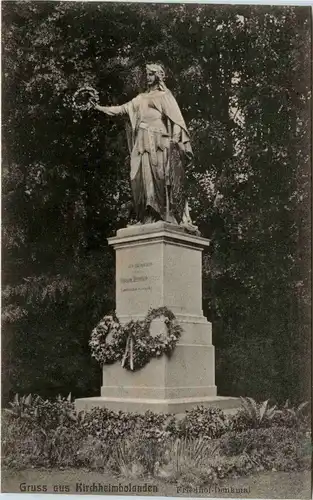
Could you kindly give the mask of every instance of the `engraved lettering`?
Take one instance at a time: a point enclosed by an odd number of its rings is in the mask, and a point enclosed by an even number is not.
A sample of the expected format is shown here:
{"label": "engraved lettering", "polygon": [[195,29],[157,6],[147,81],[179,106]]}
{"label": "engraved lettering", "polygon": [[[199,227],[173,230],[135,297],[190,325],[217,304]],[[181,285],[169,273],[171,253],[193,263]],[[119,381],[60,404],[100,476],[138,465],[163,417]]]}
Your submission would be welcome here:
{"label": "engraved lettering", "polygon": [[121,279],[121,283],[125,283],[140,282],[147,281],[148,279],[148,277],[146,276],[134,276],[130,278],[123,278]]}
{"label": "engraved lettering", "polygon": [[122,290],[120,291],[124,292],[141,291],[148,291],[153,289],[150,287],[135,287],[133,288],[122,288]]}
{"label": "engraved lettering", "polygon": [[136,268],[151,267],[153,264],[153,262],[142,262],[144,263],[139,263],[131,264],[127,267],[129,268]]}

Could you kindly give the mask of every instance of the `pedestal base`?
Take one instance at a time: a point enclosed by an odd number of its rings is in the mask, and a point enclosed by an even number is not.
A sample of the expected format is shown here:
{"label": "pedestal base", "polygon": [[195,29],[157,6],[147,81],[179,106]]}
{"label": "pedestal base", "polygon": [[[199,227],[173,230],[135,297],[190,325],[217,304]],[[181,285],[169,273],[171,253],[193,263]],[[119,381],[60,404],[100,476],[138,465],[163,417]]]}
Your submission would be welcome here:
{"label": "pedestal base", "polygon": [[[171,357],[164,356],[151,359],[149,363],[141,369],[133,372],[122,368],[119,362],[103,366],[103,383],[100,397],[77,399],[76,409],[88,409],[98,406],[131,412],[143,412],[150,410],[154,412],[179,413],[198,405],[213,406],[228,409],[239,407],[239,400],[235,398],[218,397],[215,382],[215,359],[211,325],[203,315],[202,304],[202,251],[211,243],[206,239],[198,236],[187,234],[178,226],[160,221],[156,223],[136,226],[118,230],[116,237],[109,238],[109,244],[114,247],[116,254],[116,313],[121,323],[144,318],[150,309],[166,307],[172,311],[184,331]],[[152,323],[150,331],[151,335],[160,333],[160,322],[165,326],[161,319],[156,319],[157,324]]]}
{"label": "pedestal base", "polygon": [[233,413],[240,407],[240,398],[216,396],[207,396],[205,397],[183,398],[160,399],[132,398],[94,397],[77,399],[75,402],[76,409],[79,411],[87,411],[97,407],[110,409],[115,411],[134,412],[144,414],[147,410],[157,413],[162,413],[183,414],[186,410],[190,410],[195,407],[201,405],[205,407],[214,407],[222,409],[227,413]]}
{"label": "pedestal base", "polygon": [[165,355],[159,358],[154,358],[145,366],[137,371],[131,371],[123,368],[119,362],[112,365],[106,365],[103,369],[103,384],[101,388],[101,396],[107,398],[120,398],[131,399],[135,398],[153,400],[162,400],[182,398],[201,398],[209,396],[216,396],[216,387],[214,381],[214,347],[210,345],[194,345],[178,344],[170,358]]}

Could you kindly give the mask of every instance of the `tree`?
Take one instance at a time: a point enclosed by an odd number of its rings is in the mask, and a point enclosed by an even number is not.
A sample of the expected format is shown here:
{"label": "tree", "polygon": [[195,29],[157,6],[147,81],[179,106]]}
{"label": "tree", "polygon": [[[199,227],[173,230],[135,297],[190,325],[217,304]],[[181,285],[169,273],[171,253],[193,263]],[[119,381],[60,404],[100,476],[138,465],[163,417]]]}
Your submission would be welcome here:
{"label": "tree", "polygon": [[99,89],[102,103],[115,104],[127,101],[143,86],[141,68],[147,60],[161,60],[168,69],[168,85],[174,92],[191,132],[195,158],[193,167],[187,172],[188,190],[193,216],[203,235],[212,239],[211,251],[204,260],[204,310],[213,323],[214,342],[217,347],[217,381],[221,392],[264,398],[304,397],[308,388],[302,362],[310,346],[309,319],[310,308],[309,245],[310,226],[309,119],[310,81],[309,74],[310,10],[299,7],[220,6],[177,4],[170,5],[61,2],[3,2],[3,140],[5,161],[3,165],[3,314],[5,322],[4,362],[7,397],[13,391],[51,394],[70,391],[77,396],[99,391],[99,369],[91,362],[87,344],[91,330],[103,314],[114,307],[114,259],[105,239],[127,223],[123,207],[130,199],[127,153],[123,121],[113,121],[94,112],[79,112],[72,109],[72,95],[78,87],[86,83]]}

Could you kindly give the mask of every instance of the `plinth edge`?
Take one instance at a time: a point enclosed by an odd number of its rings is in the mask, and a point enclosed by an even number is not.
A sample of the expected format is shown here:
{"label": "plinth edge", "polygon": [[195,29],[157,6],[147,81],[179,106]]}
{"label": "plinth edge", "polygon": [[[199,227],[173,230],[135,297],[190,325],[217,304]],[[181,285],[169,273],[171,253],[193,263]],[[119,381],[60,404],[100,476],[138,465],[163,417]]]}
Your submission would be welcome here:
{"label": "plinth edge", "polygon": [[241,403],[239,398],[224,396],[216,396],[168,399],[160,400],[161,399],[132,398],[121,398],[103,397],[99,396],[95,397],[76,399],[75,404],[76,409],[80,411],[87,411],[97,407],[103,408],[107,408],[114,411],[119,411],[139,413],[144,413],[148,410],[157,413],[169,413],[181,415],[187,410],[191,410],[197,406],[212,407],[218,408],[230,413],[236,412],[239,408]]}
{"label": "plinth edge", "polygon": [[115,236],[108,238],[109,245],[118,246],[123,246],[124,244],[139,243],[144,243],[148,241],[155,241],[159,240],[175,242],[182,245],[189,245],[194,247],[205,248],[210,246],[210,240],[197,235],[186,232],[182,227],[162,221],[149,224],[135,225],[124,228],[118,230]]}

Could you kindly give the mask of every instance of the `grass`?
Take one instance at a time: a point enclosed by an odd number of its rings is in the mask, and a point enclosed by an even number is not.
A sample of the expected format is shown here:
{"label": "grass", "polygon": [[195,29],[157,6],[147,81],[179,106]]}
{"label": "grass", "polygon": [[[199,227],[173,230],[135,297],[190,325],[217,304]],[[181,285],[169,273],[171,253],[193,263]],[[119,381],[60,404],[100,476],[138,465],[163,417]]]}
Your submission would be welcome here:
{"label": "grass", "polygon": [[[157,490],[147,494],[159,496],[213,497],[230,498],[269,498],[273,499],[280,498],[307,499],[311,498],[311,474],[309,470],[304,472],[264,472],[241,478],[221,481],[216,485],[201,491],[193,490],[178,490],[176,485],[166,483],[149,478],[130,481],[134,485],[142,485],[146,484],[155,486]],[[20,471],[8,469],[2,471],[2,493],[21,493],[20,484],[25,483],[29,485],[47,485],[47,493],[54,493],[61,487],[69,486],[67,493],[74,494],[81,493],[76,488],[76,483],[82,483],[89,485],[100,483],[104,485],[129,485],[129,481],[124,478],[114,477],[102,472],[68,469],[64,470],[52,469],[27,469]],[[231,488],[236,491],[231,494]]]}

